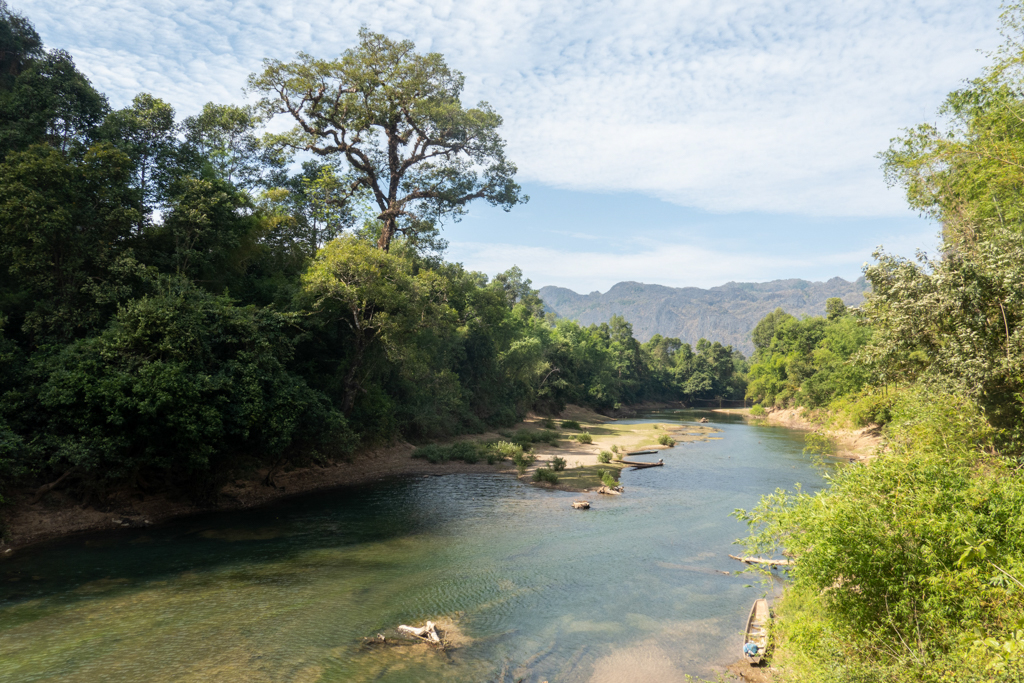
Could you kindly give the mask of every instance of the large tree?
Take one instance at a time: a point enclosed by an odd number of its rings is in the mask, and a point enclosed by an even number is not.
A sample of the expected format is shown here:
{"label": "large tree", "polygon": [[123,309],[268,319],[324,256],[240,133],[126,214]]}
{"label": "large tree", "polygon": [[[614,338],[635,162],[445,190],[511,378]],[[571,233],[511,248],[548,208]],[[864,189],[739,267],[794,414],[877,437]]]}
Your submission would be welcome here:
{"label": "large tree", "polygon": [[343,157],[352,173],[333,201],[343,204],[358,192],[371,194],[381,225],[378,247],[387,251],[394,236],[445,217],[457,219],[473,199],[483,199],[506,210],[527,200],[513,178],[517,167],[505,158],[503,139],[497,133],[503,119],[483,101],[474,108],[463,108],[460,97],[465,77],[448,66],[440,53],[418,54],[412,41],[395,41],[364,28],[359,31],[359,44],[333,60],[321,60],[300,52],[292,63],[266,59],[263,72],[249,77],[249,89],[263,96],[258,105],[265,116],[287,115],[296,123],[289,132],[270,138],[284,147],[331,158]]}

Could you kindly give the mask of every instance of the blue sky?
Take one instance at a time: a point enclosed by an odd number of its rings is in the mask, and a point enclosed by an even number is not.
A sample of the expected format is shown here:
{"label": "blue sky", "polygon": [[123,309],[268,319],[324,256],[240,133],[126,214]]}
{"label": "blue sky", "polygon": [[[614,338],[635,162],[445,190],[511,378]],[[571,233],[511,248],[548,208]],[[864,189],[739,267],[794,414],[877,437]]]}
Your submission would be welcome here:
{"label": "blue sky", "polygon": [[617,0],[559,1],[277,0],[13,0],[13,7],[27,14],[49,46],[65,48],[116,107],[143,90],[170,101],[182,116],[194,113],[207,101],[243,103],[245,78],[266,57],[287,59],[300,50],[319,56],[335,55],[352,45],[360,24],[441,53],[466,76],[465,102],[488,101],[504,116],[508,151],[533,202],[509,212],[475,205],[466,220],[446,228],[451,257],[490,275],[517,263],[537,285],[556,284],[581,291],[604,290],[622,279],[676,286],[712,286],[735,280],[855,278],[876,245],[910,256],[916,248],[935,249],[937,228],[906,210],[900,191],[886,189],[876,156],[902,128],[932,119],[945,94],[981,70],[985,51],[998,45],[997,0],[871,0],[840,2],[813,0]]}

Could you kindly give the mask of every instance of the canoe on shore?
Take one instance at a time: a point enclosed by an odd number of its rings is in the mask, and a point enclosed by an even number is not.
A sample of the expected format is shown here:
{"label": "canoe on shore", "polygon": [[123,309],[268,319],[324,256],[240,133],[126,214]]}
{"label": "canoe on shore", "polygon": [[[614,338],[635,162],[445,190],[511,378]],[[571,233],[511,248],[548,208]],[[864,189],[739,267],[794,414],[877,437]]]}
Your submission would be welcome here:
{"label": "canoe on shore", "polygon": [[767,642],[767,628],[770,617],[770,613],[767,600],[759,597],[753,604],[746,623],[743,651],[744,658],[752,665],[760,664],[762,657],[765,653]]}

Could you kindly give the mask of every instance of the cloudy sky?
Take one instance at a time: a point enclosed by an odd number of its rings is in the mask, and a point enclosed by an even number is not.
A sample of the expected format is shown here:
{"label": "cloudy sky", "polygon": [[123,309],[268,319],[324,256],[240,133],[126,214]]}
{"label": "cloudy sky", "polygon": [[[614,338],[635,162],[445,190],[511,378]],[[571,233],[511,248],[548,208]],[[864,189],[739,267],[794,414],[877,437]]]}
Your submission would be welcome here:
{"label": "cloudy sky", "polygon": [[10,4],[31,19],[49,47],[63,47],[116,107],[143,90],[170,101],[182,116],[197,112],[205,101],[244,102],[244,80],[266,57],[288,59],[298,50],[327,58],[351,46],[360,25],[414,42],[424,51],[439,51],[466,76],[466,103],[488,100],[505,119],[504,134],[531,202],[508,213],[483,205],[446,231],[452,258],[491,275],[517,263],[537,285],[556,284],[581,291],[604,290],[620,280],[701,287],[788,277],[854,279],[877,245],[908,255],[918,248],[935,249],[937,227],[908,212],[899,189],[886,189],[876,156],[901,129],[931,119],[946,93],[980,72],[986,51],[998,45],[998,0],[743,0],[438,1],[400,0],[87,0],[11,0]]}

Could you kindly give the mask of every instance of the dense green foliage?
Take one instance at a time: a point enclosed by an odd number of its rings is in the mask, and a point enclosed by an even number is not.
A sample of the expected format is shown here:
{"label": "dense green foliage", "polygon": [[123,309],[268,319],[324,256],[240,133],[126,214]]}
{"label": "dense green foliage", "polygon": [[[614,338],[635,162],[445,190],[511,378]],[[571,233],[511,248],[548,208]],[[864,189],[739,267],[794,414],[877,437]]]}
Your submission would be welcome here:
{"label": "dense green foliage", "polygon": [[[949,96],[942,111],[949,129],[927,124],[905,132],[883,156],[888,179],[905,187],[911,205],[941,222],[945,241],[939,259],[920,255],[915,262],[880,252],[865,274],[873,289],[859,311],[829,310],[828,318],[796,320],[779,313],[761,323],[748,393],[772,405],[824,406],[855,424],[884,423],[885,449],[868,465],[851,465],[831,474],[832,487],[815,495],[777,491],[752,510],[737,512],[753,526],[747,545],[750,553],[787,553],[796,559],[775,636],[782,645],[778,663],[797,681],[1024,681],[1024,479],[1024,225],[1020,156],[1024,143],[1020,114],[1024,109],[1024,6],[1015,5],[1002,16],[1007,41],[985,74]],[[827,436],[815,438],[819,451]]]}
{"label": "dense green foliage", "polygon": [[829,299],[828,317],[808,317],[798,320],[779,309],[765,317],[754,330],[755,351],[748,377],[747,396],[761,405],[785,406],[792,404],[810,407],[819,407],[827,404],[836,397],[858,392],[868,381],[869,373],[863,365],[851,362],[852,357],[871,339],[872,330],[848,313],[839,299]]}
{"label": "dense green foliage", "polygon": [[[270,62],[249,83],[262,98],[256,108],[208,103],[199,114],[179,121],[171,105],[146,92],[114,111],[63,51],[45,51],[29,21],[0,2],[0,352],[0,488],[58,483],[74,496],[103,505],[120,492],[176,491],[194,497],[210,497],[228,477],[265,468],[267,485],[283,465],[338,460],[362,443],[382,443],[401,437],[420,441],[512,425],[529,410],[559,411],[570,401],[603,410],[642,400],[742,395],[742,360],[727,347],[702,341],[695,352],[675,339],[639,344],[624,318],[589,327],[547,317],[531,283],[516,266],[492,279],[444,260],[439,218],[458,217],[475,198],[509,209],[523,199],[497,130],[502,120],[485,104],[467,110],[459,101],[463,78],[437,54],[417,54],[412,45],[362,30],[357,45],[332,62],[301,55],[292,63]],[[535,441],[558,442],[555,431],[523,431],[506,435],[513,447],[427,446],[416,454],[432,461],[519,458]],[[270,135],[264,125],[283,112],[299,126],[286,134]],[[332,108],[319,96],[321,84],[346,105]],[[401,148],[394,159],[384,152],[394,143]],[[297,150],[316,159],[295,160]]]}

